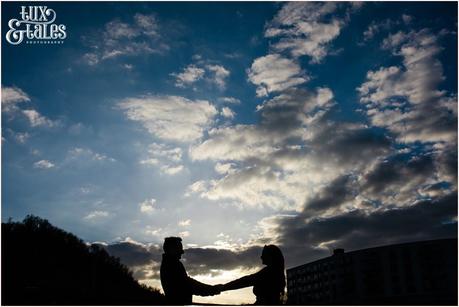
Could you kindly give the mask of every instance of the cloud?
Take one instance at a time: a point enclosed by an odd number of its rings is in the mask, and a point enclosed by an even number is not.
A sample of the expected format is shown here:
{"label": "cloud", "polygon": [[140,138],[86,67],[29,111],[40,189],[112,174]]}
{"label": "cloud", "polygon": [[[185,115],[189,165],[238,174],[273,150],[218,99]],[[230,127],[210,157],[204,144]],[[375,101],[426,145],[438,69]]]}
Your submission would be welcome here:
{"label": "cloud", "polygon": [[244,160],[255,155],[264,155],[274,150],[270,144],[271,142],[271,137],[262,133],[263,131],[258,130],[256,126],[252,125],[236,125],[229,127],[224,127],[211,129],[209,132],[209,138],[202,142],[190,147],[190,157],[194,160],[203,160],[207,159],[228,161],[226,160]]}
{"label": "cloud", "polygon": [[410,24],[414,18],[413,16],[405,14],[402,14],[402,19],[405,24]]}
{"label": "cloud", "polygon": [[306,202],[306,205],[303,211],[303,215],[308,215],[312,217],[316,216],[320,213],[326,212],[329,209],[337,209],[334,208],[349,200],[353,200],[354,196],[352,192],[352,185],[353,181],[350,175],[345,174],[336,178],[332,181],[325,187],[314,195],[310,200]]}
{"label": "cloud", "polygon": [[145,54],[162,54],[170,49],[169,45],[165,43],[160,31],[160,26],[155,15],[148,15],[137,13],[132,17],[131,22],[125,22],[118,19],[112,20],[106,23],[103,30],[99,30],[92,34],[87,36],[83,36],[83,41],[91,50],[83,55],[83,61],[87,64],[93,66],[98,64],[103,61],[123,56],[135,56]]}
{"label": "cloud", "polygon": [[16,104],[23,102],[28,102],[30,101],[30,97],[21,89],[17,87],[4,87],[3,84],[1,88],[2,92],[2,111],[5,112],[10,112],[17,109]]}
{"label": "cloud", "polygon": [[317,186],[335,178],[341,174],[365,167],[374,160],[390,152],[391,140],[386,136],[363,125],[329,120],[329,113],[335,105],[333,92],[327,88],[318,88],[313,91],[298,89],[288,89],[257,107],[261,120],[258,125],[238,125],[213,129],[209,131],[207,139],[190,147],[189,155],[192,160],[211,160],[217,162],[216,170],[219,175],[216,179],[197,181],[188,187],[186,195],[196,194],[203,198],[224,203],[236,204],[243,207],[268,207],[287,210],[296,210],[302,207],[305,197],[314,193]]}
{"label": "cloud", "polygon": [[218,101],[225,103],[232,104],[239,104],[242,102],[238,99],[233,97],[221,97],[217,99],[219,100]]}
{"label": "cloud", "polygon": [[442,64],[436,57],[441,50],[437,43],[436,37],[425,29],[417,32],[413,31],[408,33],[400,32],[391,35],[384,40],[382,48],[391,49],[394,55],[403,57],[403,66],[382,67],[378,70],[368,72],[366,81],[357,89],[360,95],[360,102],[366,106],[366,112],[374,126],[386,128],[397,136],[397,141],[402,143],[425,142],[455,142],[457,138],[457,97],[449,95],[444,91],[438,89],[440,84],[444,79]]}
{"label": "cloud", "polygon": [[72,160],[77,159],[82,159],[88,161],[102,161],[115,162],[116,160],[103,154],[95,152],[91,149],[87,148],[74,147],[69,150],[67,154],[67,158]]}
{"label": "cloud", "polygon": [[159,28],[158,22],[154,15],[147,15],[138,13],[134,15],[134,18],[136,25],[142,29],[142,33],[148,36],[152,37],[156,37],[160,35],[158,32]]}
{"label": "cloud", "polygon": [[278,240],[283,244],[282,248],[289,256],[290,265],[299,265],[330,254],[329,249],[340,247],[350,250],[423,239],[443,238],[456,236],[457,228],[457,223],[450,223],[457,215],[457,193],[453,192],[443,197],[432,200],[419,201],[407,207],[382,210],[376,210],[370,213],[364,210],[353,210],[337,215],[326,218],[314,218],[307,220],[302,213],[293,217],[282,217],[275,220],[275,230],[279,235]]}
{"label": "cloud", "polygon": [[175,86],[182,88],[188,87],[192,85],[206,76],[206,80],[210,83],[215,85],[219,88],[223,90],[226,86],[226,79],[230,76],[230,71],[221,65],[214,64],[210,64],[202,65],[207,61],[194,57],[198,60],[198,64],[191,64],[184,68],[181,73],[171,73],[170,75],[176,78]]}
{"label": "cloud", "polygon": [[105,211],[96,210],[91,212],[84,217],[85,220],[97,220],[101,219],[106,218],[110,215],[109,212]]}
{"label": "cloud", "polygon": [[188,226],[192,225],[191,224],[191,220],[189,219],[185,220],[183,220],[178,223],[178,225],[183,227]]}
{"label": "cloud", "polygon": [[285,58],[278,54],[272,54],[255,59],[247,73],[250,81],[257,86],[257,96],[262,97],[274,92],[278,92],[297,85],[307,82],[309,79],[301,69],[299,65],[295,61]]}
{"label": "cloud", "polygon": [[129,71],[133,69],[135,67],[131,64],[123,64],[122,67]]}
{"label": "cloud", "polygon": [[[305,204],[305,212],[293,215],[279,215],[266,218],[259,223],[263,224],[264,234],[245,247],[236,249],[198,248],[186,248],[182,260],[190,276],[211,274],[236,269],[257,269],[260,265],[260,256],[263,244],[278,244],[286,257],[286,266],[290,267],[306,263],[330,255],[331,250],[338,247],[352,250],[387,244],[392,244],[421,239],[452,237],[457,231],[457,223],[452,222],[457,215],[457,193],[454,191],[447,195],[431,200],[418,201],[407,207],[368,211],[360,209],[346,211],[339,214],[326,217],[315,217],[306,212],[316,201],[332,198],[333,193],[338,192],[340,198],[334,201],[334,205],[338,206],[349,199],[346,190],[353,187],[348,178],[341,177],[322,189],[318,197]],[[159,267],[162,251],[157,244],[144,244],[129,240],[102,246],[112,255],[120,258],[122,262],[138,273],[134,277],[141,279],[159,278]],[[325,209],[321,204],[318,208]]]}
{"label": "cloud", "polygon": [[206,69],[211,73],[211,76],[209,80],[222,90],[226,87],[226,80],[229,76],[231,72],[221,65],[206,65]]}
{"label": "cloud", "polygon": [[457,188],[457,184],[458,178],[457,176],[458,164],[457,145],[452,143],[445,145],[441,144],[435,153],[435,161],[438,172],[439,181],[440,180],[450,183]]}
{"label": "cloud", "polygon": [[150,133],[159,139],[184,143],[191,142],[202,137],[204,131],[208,129],[212,123],[214,118],[218,113],[216,109],[212,104],[205,100],[190,100],[186,98],[178,96],[157,96],[150,95],[139,97],[127,98],[121,101],[118,105],[119,108],[125,111],[126,117],[131,120],[140,122]]}
{"label": "cloud", "polygon": [[119,258],[122,263],[130,267],[145,265],[149,265],[153,261],[159,262],[161,259],[161,255],[162,251],[158,247],[154,246],[149,246],[144,244],[140,244],[133,242],[127,241],[108,244],[105,248],[111,255]]}
{"label": "cloud", "polygon": [[159,237],[157,238],[164,236],[163,233],[163,229],[161,228],[156,228],[149,226],[148,225],[145,231],[146,234],[155,237]]}
{"label": "cloud", "polygon": [[319,87],[313,91],[293,88],[285,90],[283,93],[265,102],[261,105],[257,106],[257,111],[261,113],[261,126],[267,130],[278,135],[282,135],[291,137],[295,134],[303,134],[302,128],[309,125],[315,121],[319,121],[323,114],[329,110],[334,104],[333,100],[334,96],[332,92],[329,88],[323,88]]}
{"label": "cloud", "polygon": [[27,132],[19,132],[15,133],[15,132],[11,130],[10,132],[17,142],[21,144],[25,144],[30,137],[30,134]]}
{"label": "cloud", "polygon": [[410,153],[401,153],[386,158],[373,166],[362,176],[362,195],[369,199],[375,199],[382,204],[392,202],[397,206],[401,206],[410,205],[418,199],[421,190],[437,182],[436,168],[435,163],[435,155],[427,153],[414,155]]}
{"label": "cloud", "polygon": [[265,37],[272,38],[280,38],[277,42],[273,44],[273,49],[277,52],[289,51],[293,57],[297,57],[306,55],[311,57],[312,63],[319,63],[330,51],[330,44],[340,33],[341,29],[345,24],[345,20],[351,10],[346,11],[347,16],[339,17],[339,9],[342,5],[335,2],[291,2],[284,5],[271,22],[269,23],[265,32]]}
{"label": "cloud", "polygon": [[228,107],[223,107],[221,113],[222,116],[226,118],[234,118],[235,114],[234,111],[233,111]]}
{"label": "cloud", "polygon": [[221,174],[225,174],[229,173],[234,165],[233,163],[220,163],[218,162],[215,166],[215,170],[216,172]]}
{"label": "cloud", "polygon": [[139,204],[140,212],[149,214],[153,213],[156,209],[155,207],[156,199],[152,198],[153,199],[148,199]]}
{"label": "cloud", "polygon": [[22,110],[22,112],[29,121],[30,125],[33,127],[52,127],[57,126],[58,122],[50,120],[35,110],[31,109],[27,110]]}
{"label": "cloud", "polygon": [[183,72],[179,73],[180,74],[173,73],[170,75],[175,77],[176,81],[175,86],[183,88],[187,86],[189,86],[199,80],[204,76],[205,70],[201,68],[199,68],[192,64],[190,64],[190,65],[185,68],[184,68]]}
{"label": "cloud", "polygon": [[164,174],[173,175],[180,172],[185,168],[182,164],[182,157],[183,153],[181,147],[175,147],[165,144],[153,143],[149,145],[147,152],[148,152],[148,157],[140,161],[140,163],[145,165],[152,166],[160,166],[160,171]]}
{"label": "cloud", "polygon": [[190,232],[188,231],[181,231],[183,232],[179,232],[179,236],[182,237],[188,237],[190,236]]}
{"label": "cloud", "polygon": [[[260,258],[262,246],[252,246],[245,249],[235,250],[208,248],[191,248],[185,249],[185,253],[181,259],[189,275],[193,276],[207,274],[215,274],[215,271],[230,270],[241,268],[247,269],[259,267],[261,263]],[[138,273],[133,276],[139,279],[143,279],[148,276],[151,278],[159,278],[159,267],[161,260],[162,249],[158,245],[150,244],[144,244],[136,242],[124,241],[101,246],[107,250],[111,255],[120,258],[121,262]]]}
{"label": "cloud", "polygon": [[234,250],[206,248],[194,248],[186,249],[184,255],[187,271],[192,275],[197,275],[208,274],[213,270],[231,270],[239,268],[256,268],[260,266],[260,258],[262,246],[254,246],[246,249],[238,250]]}
{"label": "cloud", "polygon": [[20,113],[26,117],[32,127],[47,127],[51,128],[59,125],[61,123],[58,121],[53,121],[42,115],[37,111],[33,109],[20,110],[20,109],[17,105],[23,102],[30,102],[31,100],[28,94],[21,89],[17,87],[6,87],[2,86],[2,111],[8,113],[12,113],[20,111]]}
{"label": "cloud", "polygon": [[183,171],[184,170],[184,166],[183,165],[171,166],[165,165],[167,166],[161,166],[161,172],[165,174],[171,175],[175,175]]}
{"label": "cloud", "polygon": [[400,24],[400,22],[389,19],[385,19],[385,20],[378,22],[372,21],[372,22],[364,32],[363,35],[363,41],[366,42],[372,39],[373,39],[374,36],[382,31],[387,31],[391,29],[393,27]]}
{"label": "cloud", "polygon": [[47,160],[42,160],[38,161],[33,164],[34,168],[44,169],[48,169],[56,167],[54,166],[56,165]]}

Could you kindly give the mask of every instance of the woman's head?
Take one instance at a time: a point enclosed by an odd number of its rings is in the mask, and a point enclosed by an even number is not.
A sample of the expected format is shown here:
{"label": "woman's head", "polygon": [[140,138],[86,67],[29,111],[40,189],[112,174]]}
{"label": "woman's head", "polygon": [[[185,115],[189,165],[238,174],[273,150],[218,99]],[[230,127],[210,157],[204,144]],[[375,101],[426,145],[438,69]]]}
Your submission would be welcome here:
{"label": "woman's head", "polygon": [[283,255],[281,251],[277,246],[273,245],[265,245],[263,249],[261,257],[262,261],[263,264],[284,270],[284,259]]}

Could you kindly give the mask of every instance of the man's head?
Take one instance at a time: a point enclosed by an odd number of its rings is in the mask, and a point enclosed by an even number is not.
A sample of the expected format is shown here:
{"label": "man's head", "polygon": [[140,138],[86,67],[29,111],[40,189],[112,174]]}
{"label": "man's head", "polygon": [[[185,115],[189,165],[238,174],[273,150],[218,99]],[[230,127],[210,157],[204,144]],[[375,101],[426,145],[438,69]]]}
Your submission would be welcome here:
{"label": "man's head", "polygon": [[168,237],[164,239],[163,249],[165,253],[165,254],[178,257],[178,259],[180,259],[182,254],[184,253],[182,243],[182,239],[179,237]]}

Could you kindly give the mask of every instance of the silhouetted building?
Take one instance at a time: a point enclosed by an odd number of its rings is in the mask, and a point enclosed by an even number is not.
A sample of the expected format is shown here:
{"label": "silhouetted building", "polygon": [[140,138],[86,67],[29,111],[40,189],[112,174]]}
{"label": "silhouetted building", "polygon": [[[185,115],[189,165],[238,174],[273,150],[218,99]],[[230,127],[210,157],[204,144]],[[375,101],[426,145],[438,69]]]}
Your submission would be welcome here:
{"label": "silhouetted building", "polygon": [[458,271],[457,262],[457,255],[458,247],[456,238],[391,245],[348,252],[337,248],[331,256],[287,270],[288,303],[304,305],[354,305],[358,304],[371,305],[403,305],[407,304],[426,305],[457,305],[457,275]]}

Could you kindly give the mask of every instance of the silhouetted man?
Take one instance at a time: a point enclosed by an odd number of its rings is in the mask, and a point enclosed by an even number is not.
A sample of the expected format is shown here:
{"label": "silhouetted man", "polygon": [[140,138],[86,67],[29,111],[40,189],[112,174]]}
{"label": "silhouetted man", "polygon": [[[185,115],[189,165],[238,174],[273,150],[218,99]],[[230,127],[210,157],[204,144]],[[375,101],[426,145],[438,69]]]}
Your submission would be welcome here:
{"label": "silhouetted man", "polygon": [[163,246],[164,252],[161,265],[160,272],[161,283],[168,303],[174,305],[188,305],[192,304],[192,295],[209,296],[221,293],[214,287],[197,281],[189,277],[183,265],[180,261],[181,255],[184,253],[182,243],[181,244],[182,239],[178,237],[166,237]]}

